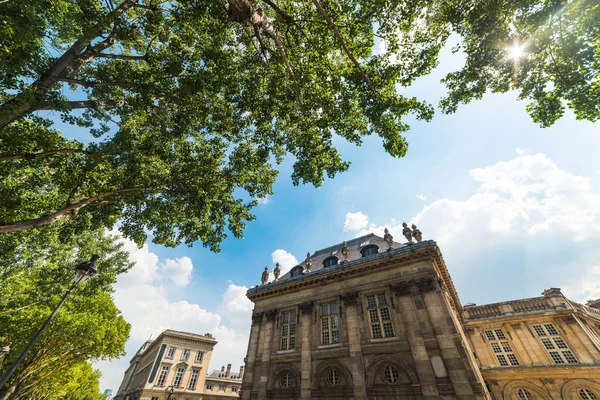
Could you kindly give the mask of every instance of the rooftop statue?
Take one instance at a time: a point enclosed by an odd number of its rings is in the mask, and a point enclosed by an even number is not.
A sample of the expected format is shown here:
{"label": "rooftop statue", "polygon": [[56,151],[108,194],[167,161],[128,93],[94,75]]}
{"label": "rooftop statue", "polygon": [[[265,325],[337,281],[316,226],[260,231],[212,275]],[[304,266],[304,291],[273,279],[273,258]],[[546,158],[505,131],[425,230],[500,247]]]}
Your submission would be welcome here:
{"label": "rooftop statue", "polygon": [[313,264],[312,260],[310,256],[310,252],[308,252],[307,255],[307,257],[305,261],[305,272],[310,272]]}
{"label": "rooftop statue", "polygon": [[262,285],[264,285],[268,283],[269,275],[268,266],[266,266],[262,274]]}
{"label": "rooftop statue", "polygon": [[405,222],[402,223],[403,229],[402,234],[404,235],[410,245],[411,244],[413,243],[412,237],[412,233],[411,230]]}
{"label": "rooftop statue", "polygon": [[344,258],[344,261],[347,261],[349,256],[349,250],[346,241],[344,241],[343,244],[341,251],[342,254]]}
{"label": "rooftop statue", "polygon": [[277,262],[274,271],[274,281],[277,281],[280,275],[281,271],[279,262]]}
{"label": "rooftop statue", "polygon": [[421,242],[422,240],[422,234],[415,224],[412,224],[412,235],[416,240],[417,242]]}
{"label": "rooftop statue", "polygon": [[384,240],[388,246],[388,251],[392,249],[393,247],[393,236],[390,234],[388,229],[386,227],[384,230]]}

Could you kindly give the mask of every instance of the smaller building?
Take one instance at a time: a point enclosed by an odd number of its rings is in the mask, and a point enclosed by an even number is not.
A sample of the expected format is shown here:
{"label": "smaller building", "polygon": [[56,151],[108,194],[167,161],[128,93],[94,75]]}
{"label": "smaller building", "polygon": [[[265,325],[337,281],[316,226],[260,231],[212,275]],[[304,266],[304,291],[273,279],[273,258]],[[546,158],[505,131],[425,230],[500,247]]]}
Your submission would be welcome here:
{"label": "smaller building", "polygon": [[213,400],[226,398],[239,397],[244,371],[244,366],[240,367],[239,373],[232,372],[231,369],[232,365],[228,364],[226,370],[224,366],[219,370],[216,370],[209,373],[206,378],[206,382],[203,400]]}
{"label": "smaller building", "polygon": [[[132,358],[114,400],[167,400],[171,394],[170,400],[235,399],[239,397],[239,388],[241,384],[241,379],[238,374],[231,374],[231,364],[229,364],[227,373],[222,367],[223,374],[228,376],[207,379],[207,372],[213,349],[218,342],[209,335],[200,335],[172,330],[166,330],[155,339],[145,342]],[[244,372],[242,367],[240,374]]]}

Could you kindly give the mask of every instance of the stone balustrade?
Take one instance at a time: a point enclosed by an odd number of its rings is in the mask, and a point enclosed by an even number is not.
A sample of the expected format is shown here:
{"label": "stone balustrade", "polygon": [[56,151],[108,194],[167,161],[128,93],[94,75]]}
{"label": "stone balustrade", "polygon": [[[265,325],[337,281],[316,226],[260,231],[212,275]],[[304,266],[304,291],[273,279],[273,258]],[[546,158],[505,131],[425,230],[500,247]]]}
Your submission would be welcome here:
{"label": "stone balustrade", "polygon": [[534,312],[559,310],[566,308],[566,304],[559,302],[552,298],[548,297],[539,297],[535,298],[525,299],[507,302],[497,303],[479,306],[467,306],[463,308],[463,319],[468,320],[482,319],[530,313]]}

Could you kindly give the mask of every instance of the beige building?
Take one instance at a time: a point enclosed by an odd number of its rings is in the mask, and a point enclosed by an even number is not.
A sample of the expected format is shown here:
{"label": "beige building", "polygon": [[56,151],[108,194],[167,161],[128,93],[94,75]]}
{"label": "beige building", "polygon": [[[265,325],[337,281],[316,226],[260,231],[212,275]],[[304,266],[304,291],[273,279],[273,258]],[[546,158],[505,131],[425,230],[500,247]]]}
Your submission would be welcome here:
{"label": "beige building", "polygon": [[600,309],[600,301],[592,302],[585,306],[566,299],[559,289],[553,288],[543,292],[541,297],[532,298],[478,306],[472,304],[464,305],[462,313],[463,325],[487,386],[495,399],[517,399],[522,400],[537,399],[600,400]]}
{"label": "beige building", "polygon": [[231,374],[231,364],[229,364],[226,377],[222,379],[228,382],[224,385],[211,377],[207,377],[207,370],[212,354],[213,349],[217,342],[213,337],[171,330],[166,330],[155,339],[147,341],[136,353],[131,360],[120,387],[115,396],[114,400],[167,400],[171,394],[170,400],[239,399],[239,389],[244,368],[240,369],[240,374]]}
{"label": "beige building", "polygon": [[387,232],[384,239],[372,234],[317,251],[281,278],[275,270],[276,281],[267,284],[268,271],[263,272],[263,284],[248,291],[247,296],[255,304],[242,388],[242,399],[518,399],[557,399],[600,400],[600,311],[568,300],[556,289],[545,291],[543,297],[482,306],[469,305],[462,307],[440,251],[434,241],[421,241],[421,233],[413,225],[413,232],[406,226],[402,234],[411,241],[403,244],[394,242]]}

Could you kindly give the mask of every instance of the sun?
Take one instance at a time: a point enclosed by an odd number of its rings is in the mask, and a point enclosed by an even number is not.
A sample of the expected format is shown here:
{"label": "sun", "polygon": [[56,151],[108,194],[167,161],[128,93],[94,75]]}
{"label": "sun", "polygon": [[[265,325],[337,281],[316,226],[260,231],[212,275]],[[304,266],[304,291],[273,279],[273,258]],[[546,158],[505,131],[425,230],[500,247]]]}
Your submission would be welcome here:
{"label": "sun", "polygon": [[520,59],[526,54],[523,46],[515,45],[507,49],[509,57],[514,60],[518,60]]}

